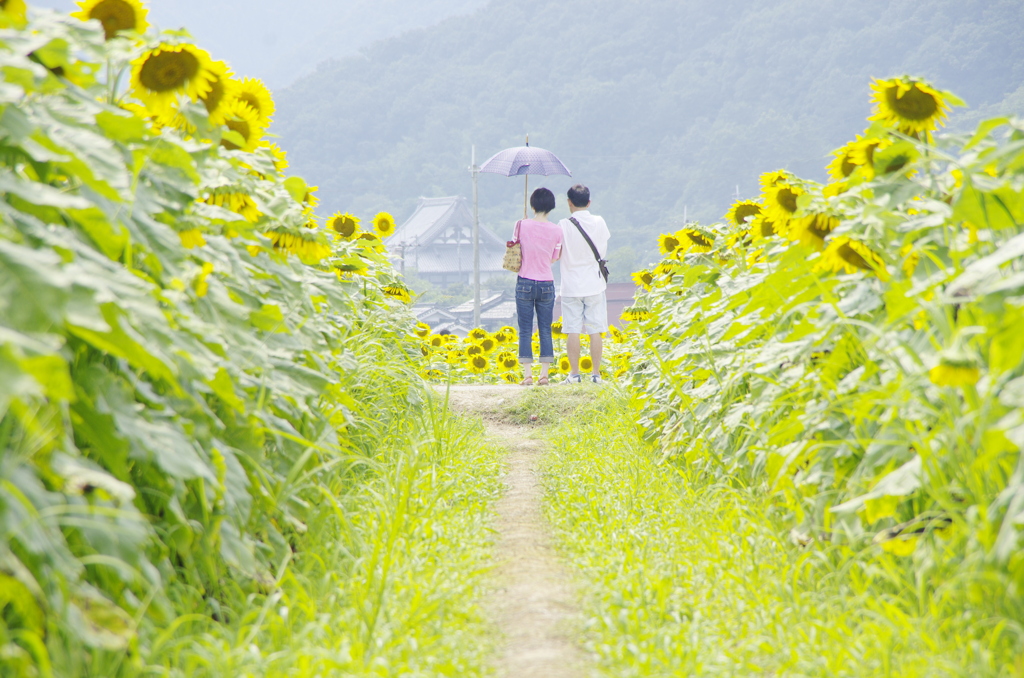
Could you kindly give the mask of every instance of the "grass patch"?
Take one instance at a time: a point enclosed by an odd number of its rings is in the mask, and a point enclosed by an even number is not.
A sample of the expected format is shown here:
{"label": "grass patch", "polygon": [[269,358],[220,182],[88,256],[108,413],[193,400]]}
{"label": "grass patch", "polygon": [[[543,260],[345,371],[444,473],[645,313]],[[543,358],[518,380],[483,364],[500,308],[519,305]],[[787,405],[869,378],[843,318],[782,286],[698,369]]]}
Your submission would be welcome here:
{"label": "grass patch", "polygon": [[[493,647],[491,631],[480,606],[490,564],[490,513],[500,493],[500,451],[486,444],[479,424],[447,414],[438,398],[423,404],[422,412],[399,429],[382,433],[374,458],[366,458],[339,475],[324,494],[322,506],[296,550],[298,560],[268,596],[252,596],[233,624],[209,625],[202,619],[182,620],[157,640],[151,674],[223,678],[227,676],[476,676],[488,674]],[[357,472],[362,480],[354,484],[347,476]]]}
{"label": "grass patch", "polygon": [[566,386],[537,387],[524,389],[521,396],[506,406],[503,411],[504,419],[510,423],[522,425],[534,425],[538,426],[555,425],[568,420],[577,412],[593,400],[601,387],[586,383],[580,385]]}
{"label": "grass patch", "polygon": [[773,518],[769,500],[759,493],[718,484],[689,483],[679,467],[657,463],[661,455],[640,441],[624,394],[607,388],[547,435],[554,445],[545,465],[546,512],[578,582],[585,619],[584,645],[597,657],[599,674],[609,676],[719,675],[726,676],[1021,676],[1021,656],[1004,624],[994,629],[971,606],[921,594],[927,588],[906,578],[906,559],[878,551],[853,552],[849,548],[825,544],[802,548],[793,545]]}

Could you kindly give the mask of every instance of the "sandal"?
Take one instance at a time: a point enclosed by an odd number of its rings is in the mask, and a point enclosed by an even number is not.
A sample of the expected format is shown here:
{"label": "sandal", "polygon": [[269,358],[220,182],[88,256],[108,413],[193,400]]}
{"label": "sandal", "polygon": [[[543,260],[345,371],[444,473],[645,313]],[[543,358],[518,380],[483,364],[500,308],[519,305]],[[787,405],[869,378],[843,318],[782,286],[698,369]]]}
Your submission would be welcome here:
{"label": "sandal", "polygon": [[538,387],[539,386],[545,386],[549,384],[549,382],[548,377],[540,377],[537,382]]}
{"label": "sandal", "polygon": [[520,382],[520,385],[525,386],[530,386],[534,383],[533,382],[532,376],[527,376],[525,379]]}

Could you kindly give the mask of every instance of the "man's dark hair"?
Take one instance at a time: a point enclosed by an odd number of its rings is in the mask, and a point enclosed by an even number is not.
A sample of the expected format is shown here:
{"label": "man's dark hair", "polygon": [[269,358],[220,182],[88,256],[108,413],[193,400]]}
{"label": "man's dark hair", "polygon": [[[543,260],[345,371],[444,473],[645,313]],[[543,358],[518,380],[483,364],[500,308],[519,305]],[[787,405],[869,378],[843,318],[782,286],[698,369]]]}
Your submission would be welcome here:
{"label": "man's dark hair", "polygon": [[556,203],[554,195],[549,189],[542,187],[535,190],[532,194],[530,200],[530,204],[534,211],[540,213],[548,213],[554,210]]}
{"label": "man's dark hair", "polygon": [[576,184],[569,189],[567,194],[570,201],[575,207],[582,208],[586,207],[591,201],[589,188],[580,184]]}

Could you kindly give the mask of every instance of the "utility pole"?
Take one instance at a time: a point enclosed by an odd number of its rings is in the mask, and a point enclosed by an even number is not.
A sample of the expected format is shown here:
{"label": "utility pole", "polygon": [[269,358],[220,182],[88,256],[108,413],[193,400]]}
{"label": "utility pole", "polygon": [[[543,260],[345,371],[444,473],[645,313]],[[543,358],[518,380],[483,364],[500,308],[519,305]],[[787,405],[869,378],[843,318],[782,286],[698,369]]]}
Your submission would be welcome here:
{"label": "utility pole", "polygon": [[472,231],[473,251],[473,286],[474,292],[473,327],[480,327],[481,302],[480,293],[480,272],[478,190],[478,178],[480,170],[476,163],[475,154],[475,146],[473,144],[471,158],[471,171],[473,183],[473,227]]}

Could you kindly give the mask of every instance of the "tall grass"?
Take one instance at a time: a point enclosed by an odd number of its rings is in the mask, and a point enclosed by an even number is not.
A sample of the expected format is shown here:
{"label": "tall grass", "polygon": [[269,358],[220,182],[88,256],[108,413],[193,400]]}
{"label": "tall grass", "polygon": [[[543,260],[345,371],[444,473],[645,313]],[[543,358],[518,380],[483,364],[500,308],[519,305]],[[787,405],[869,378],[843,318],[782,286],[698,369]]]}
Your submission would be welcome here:
{"label": "tall grass", "polygon": [[644,441],[633,423],[627,394],[609,389],[567,418],[548,436],[554,447],[545,465],[546,512],[556,530],[558,542],[580,585],[585,621],[584,642],[597,658],[602,676],[714,675],[865,676],[1011,676],[1024,671],[1018,625],[1007,602],[970,598],[971,582],[953,580],[936,589],[907,559],[877,549],[853,550],[849,546],[822,544],[795,546],[766,493],[689,473],[676,462],[662,463],[662,450]]}

